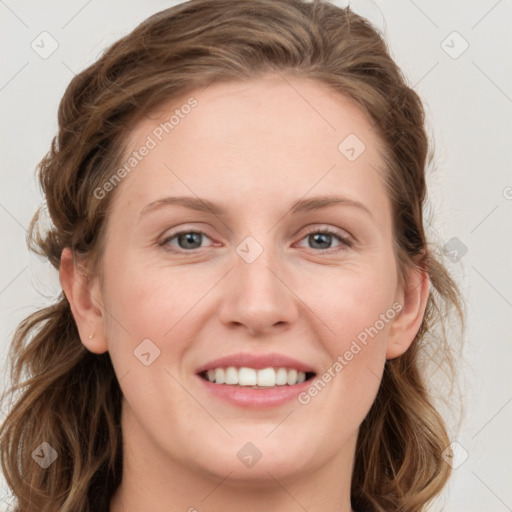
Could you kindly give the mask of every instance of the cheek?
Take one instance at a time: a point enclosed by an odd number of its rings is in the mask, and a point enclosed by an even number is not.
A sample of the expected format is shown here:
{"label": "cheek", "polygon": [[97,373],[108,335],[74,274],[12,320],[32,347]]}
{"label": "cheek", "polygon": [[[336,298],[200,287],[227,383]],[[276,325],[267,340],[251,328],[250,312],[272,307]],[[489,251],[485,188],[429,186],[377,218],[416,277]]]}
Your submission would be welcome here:
{"label": "cheek", "polygon": [[208,303],[208,293],[219,280],[217,274],[179,267],[166,267],[161,264],[150,265],[126,261],[113,268],[105,280],[104,287],[107,332],[109,348],[117,373],[121,374],[140,364],[133,356],[145,346],[159,356],[151,367],[171,366],[180,362],[201,325],[201,321],[205,315],[213,315],[215,310]]}
{"label": "cheek", "polygon": [[192,271],[185,271],[183,267],[166,265],[161,261],[154,262],[147,258],[137,258],[136,253],[131,259],[127,259],[121,263],[110,265],[110,272],[105,280],[104,288],[108,304],[104,304],[111,310],[113,316],[117,315],[129,331],[134,331],[140,334],[161,337],[172,328],[182,318],[187,314],[211,286],[207,277]]}
{"label": "cheek", "polygon": [[385,363],[388,333],[396,313],[393,307],[393,295],[378,285],[372,290],[361,286],[365,282],[361,281],[350,287],[346,281],[345,291],[337,301],[327,301],[324,306],[330,311],[322,317],[330,329],[322,329],[324,333],[322,339],[323,347],[328,356],[320,374],[316,376],[312,384],[299,400],[303,405],[311,404],[331,419],[324,422],[324,437],[331,440],[337,436],[341,439],[358,428],[370,409],[378,393]]}
{"label": "cheek", "polygon": [[[396,273],[379,269],[374,266],[365,265],[354,268],[341,269],[331,274],[328,279],[318,279],[315,287],[309,286],[309,299],[308,304],[329,329],[332,337],[340,343],[340,349],[349,341],[356,338],[361,334],[360,338],[364,338],[364,333],[377,323],[377,328],[381,337],[385,335],[389,326],[389,320],[394,317],[394,311],[392,307],[394,301],[396,288]],[[382,321],[383,315],[387,316],[383,325]],[[304,288],[303,294],[307,293]]]}
{"label": "cheek", "polygon": [[395,301],[396,275],[392,272],[377,272],[376,267],[369,267],[347,272],[340,271],[337,278],[329,280],[328,284],[321,284],[310,297],[311,301],[308,305],[322,321],[323,327],[322,344],[329,356],[323,375],[317,376],[339,397],[355,411],[359,408],[363,411],[370,406],[379,386],[385,361],[388,334],[393,321],[397,314]]}

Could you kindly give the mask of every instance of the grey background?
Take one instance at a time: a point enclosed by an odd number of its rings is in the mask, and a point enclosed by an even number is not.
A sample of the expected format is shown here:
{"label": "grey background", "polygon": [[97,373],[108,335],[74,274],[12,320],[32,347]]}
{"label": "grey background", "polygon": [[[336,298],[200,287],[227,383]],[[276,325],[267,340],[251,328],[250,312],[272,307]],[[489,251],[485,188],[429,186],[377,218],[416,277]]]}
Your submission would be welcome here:
{"label": "grey background", "polygon": [[[460,512],[499,512],[512,510],[512,445],[510,433],[512,424],[512,341],[511,337],[512,289],[512,243],[511,230],[512,208],[512,30],[512,4],[510,0],[452,1],[431,0],[357,1],[350,2],[355,11],[368,17],[384,31],[393,55],[425,103],[430,131],[435,139],[436,167],[429,175],[430,210],[435,213],[428,233],[451,252],[449,267],[456,277],[467,300],[468,324],[464,357],[461,364],[465,414],[459,431],[453,426],[453,439],[458,445],[454,474],[441,499],[432,509]],[[98,57],[101,51],[151,14],[177,3],[160,0],[131,0],[47,2],[0,0],[0,34],[3,55],[0,62],[1,144],[0,232],[2,237],[0,273],[0,359],[2,364],[16,324],[31,312],[49,303],[60,291],[56,274],[47,263],[27,251],[24,232],[41,198],[33,173],[37,164],[49,148],[57,128],[56,119],[57,105],[71,78]],[[46,30],[59,46],[53,54],[43,59],[30,45],[39,45],[39,52],[51,50],[52,39],[39,35]],[[6,495],[0,487],[0,501]]]}

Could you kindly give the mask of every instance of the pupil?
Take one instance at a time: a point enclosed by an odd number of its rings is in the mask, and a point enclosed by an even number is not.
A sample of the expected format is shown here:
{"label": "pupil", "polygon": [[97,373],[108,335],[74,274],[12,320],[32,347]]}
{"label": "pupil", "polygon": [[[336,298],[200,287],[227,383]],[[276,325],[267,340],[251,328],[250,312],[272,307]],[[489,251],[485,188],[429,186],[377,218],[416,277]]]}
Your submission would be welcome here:
{"label": "pupil", "polygon": [[[327,234],[315,233],[317,234],[310,235],[310,239],[312,237],[313,239],[313,243],[317,243],[317,240],[320,239],[320,244],[324,243],[322,244],[329,246],[330,239],[331,235]],[[320,247],[323,248],[329,248],[327,247]]]}
{"label": "pupil", "polygon": [[196,247],[190,247],[189,243],[190,244],[199,243],[199,247],[200,245],[200,233],[187,233],[185,234],[180,236],[180,242],[185,239],[185,247],[182,248],[198,248]]}

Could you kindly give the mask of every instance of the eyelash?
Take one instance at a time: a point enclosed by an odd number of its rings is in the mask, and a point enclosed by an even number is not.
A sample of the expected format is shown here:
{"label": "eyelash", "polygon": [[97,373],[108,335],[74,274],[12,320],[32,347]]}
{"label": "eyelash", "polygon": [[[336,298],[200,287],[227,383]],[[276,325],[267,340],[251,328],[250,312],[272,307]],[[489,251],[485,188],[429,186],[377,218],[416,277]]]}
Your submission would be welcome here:
{"label": "eyelash", "polygon": [[[352,242],[349,238],[341,236],[335,229],[327,227],[325,228],[314,228],[307,232],[301,239],[302,240],[310,235],[319,234],[327,234],[336,237],[341,243],[341,247],[337,247],[326,249],[320,249],[316,250],[311,248],[314,252],[328,254],[347,251],[352,246]],[[197,230],[192,229],[188,230],[183,230],[170,235],[158,244],[171,253],[183,255],[187,253],[191,253],[200,249],[198,248],[188,250],[182,249],[174,249],[169,243],[169,241],[183,234],[200,234],[204,235],[208,238],[210,238],[205,232]]]}

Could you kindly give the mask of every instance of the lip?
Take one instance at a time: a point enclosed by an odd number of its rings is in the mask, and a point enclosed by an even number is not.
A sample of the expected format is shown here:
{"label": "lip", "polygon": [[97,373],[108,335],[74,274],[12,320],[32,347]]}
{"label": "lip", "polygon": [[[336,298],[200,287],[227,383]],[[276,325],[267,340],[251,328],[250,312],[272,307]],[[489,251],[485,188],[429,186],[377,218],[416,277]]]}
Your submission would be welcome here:
{"label": "lip", "polygon": [[249,367],[257,370],[270,367],[295,369],[307,373],[318,373],[310,366],[294,358],[281,354],[274,353],[262,354],[237,353],[210,361],[196,369],[196,375],[206,392],[234,406],[249,409],[266,409],[278,406],[297,398],[299,394],[307,389],[311,384],[312,379],[293,385],[276,386],[266,389],[254,389],[247,387],[212,383],[199,375],[209,369],[233,367]]}
{"label": "lip", "polygon": [[236,407],[255,410],[266,409],[279,406],[297,398],[300,393],[305,391],[312,383],[311,379],[292,386],[286,385],[265,389],[257,389],[247,388],[230,385],[212,383],[196,374],[197,378],[208,393]]}
{"label": "lip", "polygon": [[275,353],[261,354],[237,353],[210,361],[196,369],[196,373],[199,374],[209,369],[233,367],[247,367],[255,369],[262,369],[270,367],[276,368],[280,367],[294,369],[308,373],[317,373],[312,367],[298,360],[285,355]]}

